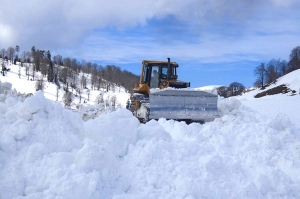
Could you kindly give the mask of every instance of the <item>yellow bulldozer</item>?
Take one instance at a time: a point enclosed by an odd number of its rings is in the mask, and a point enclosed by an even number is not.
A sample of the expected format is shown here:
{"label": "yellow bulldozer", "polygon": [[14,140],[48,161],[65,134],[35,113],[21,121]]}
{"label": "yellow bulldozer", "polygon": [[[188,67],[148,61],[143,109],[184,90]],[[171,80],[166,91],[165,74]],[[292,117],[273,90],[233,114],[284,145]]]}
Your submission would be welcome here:
{"label": "yellow bulldozer", "polygon": [[167,61],[160,61],[142,60],[142,71],[139,83],[135,85],[134,92],[131,96],[127,104],[127,108],[143,123],[144,123],[152,119],[166,118],[180,121],[193,122],[205,122],[214,120],[219,114],[217,106],[218,96],[214,94],[203,91],[188,89],[190,86],[190,82],[186,82],[178,80],[177,72],[178,64],[170,61],[170,57]]}

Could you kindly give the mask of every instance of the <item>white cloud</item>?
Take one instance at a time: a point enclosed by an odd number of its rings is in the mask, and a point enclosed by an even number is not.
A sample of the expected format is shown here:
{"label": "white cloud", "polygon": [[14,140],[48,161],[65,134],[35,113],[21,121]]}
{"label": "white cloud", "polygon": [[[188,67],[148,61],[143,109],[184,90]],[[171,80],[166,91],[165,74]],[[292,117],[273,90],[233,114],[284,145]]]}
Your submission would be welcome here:
{"label": "white cloud", "polygon": [[[296,43],[292,40],[297,39],[300,31],[297,25],[299,3],[295,0],[269,0],[265,1],[255,0],[238,1],[234,0],[217,0],[213,1],[203,0],[154,0],[150,1],[132,0],[123,1],[117,0],[106,1],[102,0],[53,0],[49,1],[31,0],[24,1],[14,0],[2,0],[0,10],[0,46],[14,45],[18,44],[23,49],[29,49],[33,45],[40,48],[56,50],[60,48],[68,49],[72,48],[76,50],[70,52],[70,56],[75,53],[86,59],[127,62],[138,60],[143,57],[156,57],[160,59],[171,55],[181,59],[198,60],[205,62],[212,62],[231,61],[243,59],[242,54],[248,55],[251,60],[259,59],[259,55],[278,54]],[[139,25],[146,26],[148,20],[156,18],[160,19],[172,15],[179,23],[167,24],[159,31],[155,38],[150,35],[134,38],[127,36],[123,38],[113,38],[110,34],[91,35],[96,28],[103,30],[107,27],[115,27],[122,30]],[[165,37],[171,36],[164,33],[172,26],[176,26],[180,23],[185,25],[172,35],[174,39],[167,44],[163,44]],[[186,41],[185,31],[193,33],[200,40],[192,43]],[[270,34],[275,34],[270,36],[259,34]],[[276,52],[274,46],[279,46]]]}
{"label": "white cloud", "polygon": [[[165,60],[168,56],[175,60],[179,60],[205,64],[216,63],[230,63],[248,61],[259,61],[266,62],[273,58],[278,58],[287,59],[291,49],[296,45],[295,41],[300,41],[300,35],[286,34],[262,35],[251,33],[239,38],[226,38],[219,34],[209,34],[205,35],[196,42],[192,43],[188,43],[180,40],[169,43],[159,43],[154,39],[146,35],[138,38],[130,36],[118,37],[102,32],[98,32],[85,40],[83,47],[76,50],[73,56],[78,57],[84,58],[88,60],[98,60],[104,64],[120,64],[137,63],[145,59]],[[69,54],[68,57],[73,55]]]}
{"label": "white cloud", "polygon": [[4,45],[5,46],[10,45],[12,41],[13,42],[15,38],[14,36],[14,32],[13,32],[11,27],[7,25],[3,24],[0,23],[0,43]]}
{"label": "white cloud", "polygon": [[299,6],[299,1],[297,0],[273,0],[273,1],[276,6],[288,8],[290,7],[298,4]]}

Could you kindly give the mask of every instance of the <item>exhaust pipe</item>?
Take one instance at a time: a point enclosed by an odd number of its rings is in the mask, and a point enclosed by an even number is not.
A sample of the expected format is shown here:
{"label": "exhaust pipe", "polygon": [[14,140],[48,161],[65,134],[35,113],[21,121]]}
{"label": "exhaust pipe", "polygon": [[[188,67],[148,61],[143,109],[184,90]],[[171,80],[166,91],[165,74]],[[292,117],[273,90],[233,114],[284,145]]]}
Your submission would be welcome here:
{"label": "exhaust pipe", "polygon": [[170,62],[170,58],[166,58],[168,59],[168,69],[167,78],[170,79],[171,73]]}

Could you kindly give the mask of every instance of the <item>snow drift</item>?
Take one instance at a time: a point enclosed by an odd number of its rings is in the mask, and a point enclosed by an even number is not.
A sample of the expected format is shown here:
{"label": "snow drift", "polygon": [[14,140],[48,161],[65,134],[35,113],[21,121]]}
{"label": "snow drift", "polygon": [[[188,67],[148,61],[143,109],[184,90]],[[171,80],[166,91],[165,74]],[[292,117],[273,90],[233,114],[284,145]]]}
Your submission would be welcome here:
{"label": "snow drift", "polygon": [[0,110],[0,199],[14,198],[18,199],[61,198],[111,198],[115,199],[158,198],[184,198],[188,199],[197,198],[300,198],[300,144],[299,129],[285,114],[277,114],[270,117],[265,116],[244,105],[245,100],[231,99],[221,100],[219,108],[224,115],[213,122],[202,125],[195,123],[188,125],[182,122],[162,119],[142,124],[126,110],[121,109],[85,122],[81,118],[78,113],[65,109],[58,103],[45,99],[42,92],[37,92],[23,101],[11,96],[1,95]]}

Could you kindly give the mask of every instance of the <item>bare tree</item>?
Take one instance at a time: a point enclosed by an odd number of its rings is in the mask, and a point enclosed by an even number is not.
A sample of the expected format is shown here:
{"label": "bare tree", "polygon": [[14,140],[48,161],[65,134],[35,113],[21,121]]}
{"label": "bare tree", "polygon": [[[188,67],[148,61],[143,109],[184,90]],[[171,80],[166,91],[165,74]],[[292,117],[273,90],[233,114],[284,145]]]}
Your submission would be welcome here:
{"label": "bare tree", "polygon": [[33,65],[32,63],[30,70],[31,68],[31,74],[33,82],[34,81],[36,69],[36,66],[34,62]]}
{"label": "bare tree", "polygon": [[99,104],[104,102],[104,99],[103,94],[101,91],[100,93],[96,98],[96,103]]}
{"label": "bare tree", "polygon": [[63,63],[64,67],[71,68],[71,59],[68,57],[67,57],[63,59]]}
{"label": "bare tree", "polygon": [[88,102],[90,99],[90,90],[88,88],[86,92],[88,97]]}
{"label": "bare tree", "polygon": [[229,87],[225,86],[222,86],[217,89],[218,95],[219,95],[225,98],[229,97],[231,92]]}
{"label": "bare tree", "polygon": [[56,101],[58,101],[59,93],[59,86],[56,86]]}
{"label": "bare tree", "polygon": [[82,90],[79,86],[76,90],[76,92],[79,96],[79,103],[81,103],[82,94]]}
{"label": "bare tree", "polygon": [[25,74],[28,78],[29,81],[29,63],[25,63],[24,66]]}
{"label": "bare tree", "polygon": [[110,102],[109,97],[108,97],[104,99],[104,105],[107,107],[109,107]]}
{"label": "bare tree", "polygon": [[59,73],[59,80],[64,84],[68,83],[67,82],[67,68],[64,67]]}
{"label": "bare tree", "polygon": [[112,107],[116,108],[115,107],[116,103],[117,100],[116,95],[112,95],[111,97],[110,95],[110,100]]}
{"label": "bare tree", "polygon": [[235,96],[240,95],[242,94],[245,88],[246,87],[242,84],[238,82],[234,82],[229,85],[229,86],[231,90],[231,96]]}
{"label": "bare tree", "polygon": [[40,65],[41,73],[43,76],[46,76],[48,71],[48,67],[46,66],[48,66],[48,62],[47,62],[46,58],[42,58],[41,61]]}
{"label": "bare tree", "polygon": [[41,69],[41,63],[44,56],[44,51],[40,50],[37,50],[33,55],[34,60],[35,68],[36,71],[40,71]]}
{"label": "bare tree", "polygon": [[74,58],[72,59],[71,60],[71,69],[76,73],[78,73],[79,69],[79,65],[76,59]]}
{"label": "bare tree", "polygon": [[290,60],[288,64],[289,66],[290,67],[288,72],[294,71],[295,70],[300,69],[300,46],[296,46],[298,47],[293,48],[290,54]]}
{"label": "bare tree", "polygon": [[63,65],[63,59],[61,55],[55,55],[53,58],[53,63],[61,66]]}
{"label": "bare tree", "polygon": [[255,68],[254,73],[257,78],[256,82],[260,82],[259,83],[261,86],[262,88],[266,82],[266,72],[265,65],[266,64],[262,63],[260,65]]}
{"label": "bare tree", "polygon": [[43,77],[42,77],[38,79],[35,84],[36,91],[40,90],[43,91],[45,86],[44,83]]}
{"label": "bare tree", "polygon": [[84,75],[84,73],[81,77],[80,84],[81,82],[81,88],[84,88],[82,89],[86,88],[86,79]]}
{"label": "bare tree", "polygon": [[6,50],[4,48],[0,50],[0,55],[3,60],[5,59],[6,54]]}
{"label": "bare tree", "polygon": [[22,62],[26,63],[30,63],[30,59],[32,56],[30,51],[23,51],[21,55],[21,58]]}
{"label": "bare tree", "polygon": [[10,47],[7,49],[7,54],[8,58],[11,62],[12,63],[14,59],[15,49],[16,48]]}
{"label": "bare tree", "polygon": [[268,84],[276,80],[279,76],[280,75],[278,71],[279,71],[279,66],[280,61],[278,60],[273,59],[271,60],[270,60],[265,72],[266,74],[266,83],[268,83]]}
{"label": "bare tree", "polygon": [[19,79],[21,75],[21,64],[19,64],[18,73]]}
{"label": "bare tree", "polygon": [[89,73],[87,74],[91,73],[92,67],[93,64],[91,62],[87,62],[86,65],[86,69],[87,69],[86,73]]}
{"label": "bare tree", "polygon": [[6,65],[4,60],[2,63],[2,74],[4,77],[7,70]]}
{"label": "bare tree", "polygon": [[66,91],[64,95],[63,96],[63,102],[65,106],[70,106],[73,100],[73,96],[71,92]]}

